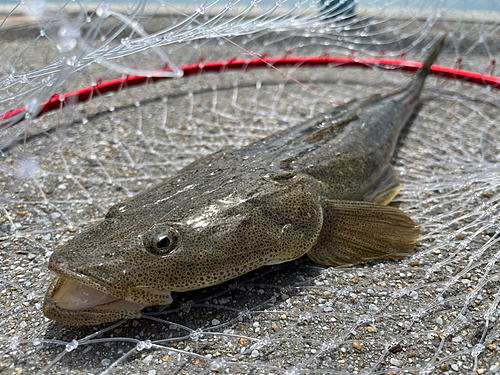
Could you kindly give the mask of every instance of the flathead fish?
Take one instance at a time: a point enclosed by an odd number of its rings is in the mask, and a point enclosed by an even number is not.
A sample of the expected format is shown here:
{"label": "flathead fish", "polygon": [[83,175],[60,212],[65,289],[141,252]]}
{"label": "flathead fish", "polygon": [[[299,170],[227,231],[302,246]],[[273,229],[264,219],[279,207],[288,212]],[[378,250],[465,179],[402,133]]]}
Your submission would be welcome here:
{"label": "flathead fish", "polygon": [[184,292],[221,283],[263,266],[290,261],[306,254],[316,263],[335,266],[368,261],[382,257],[401,257],[411,253],[419,238],[420,228],[401,210],[387,205],[400,189],[400,182],[390,162],[401,130],[413,112],[428,73],[444,42],[446,35],[441,38],[416,75],[402,88],[389,93],[351,101],[311,120],[238,150],[225,149],[195,161],[164,182],[110,208],[103,221],[79,234],[51,256],[48,266],[57,276],[47,291],[44,303],[45,316],[64,324],[77,326],[103,323],[137,315],[146,306],[171,304],[171,291]]}

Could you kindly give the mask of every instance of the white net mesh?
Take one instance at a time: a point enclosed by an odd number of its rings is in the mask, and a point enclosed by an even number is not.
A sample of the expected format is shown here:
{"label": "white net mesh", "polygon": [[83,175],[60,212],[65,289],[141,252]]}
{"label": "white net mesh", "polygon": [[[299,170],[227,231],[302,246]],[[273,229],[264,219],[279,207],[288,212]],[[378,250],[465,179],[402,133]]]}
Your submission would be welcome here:
{"label": "white net mesh", "polygon": [[[451,30],[438,64],[493,75],[500,51],[499,5],[494,2],[368,2],[224,2],[181,4],[135,2],[116,4],[26,2],[2,7],[5,18],[0,28],[0,114],[26,105],[25,120],[15,125],[7,120],[0,122],[1,159],[0,244],[1,264],[0,365],[5,373],[105,373],[144,374],[245,373],[316,374],[454,373],[471,374],[500,373],[500,288],[499,165],[500,103],[498,90],[429,76],[419,110],[405,130],[394,161],[402,179],[403,189],[394,202],[422,226],[422,239],[412,257],[403,261],[382,260],[343,268],[321,267],[306,259],[258,270],[224,284],[188,293],[175,293],[173,305],[144,310],[142,317],[104,326],[72,328],[45,319],[41,311],[42,297],[52,277],[46,267],[50,255],[77,232],[102,219],[110,206],[161,181],[193,160],[227,146],[239,147],[301,122],[331,108],[331,103],[271,68],[198,75],[128,89],[63,108],[35,119],[40,104],[56,93],[66,93],[128,75],[176,75],[179,67],[213,61],[254,58],[246,53],[278,57],[287,56],[355,55],[352,58],[385,56],[420,61],[443,30]],[[298,66],[283,70],[331,101],[340,102],[388,90],[409,79],[403,73],[374,69]],[[171,71],[158,73],[167,64]]]}

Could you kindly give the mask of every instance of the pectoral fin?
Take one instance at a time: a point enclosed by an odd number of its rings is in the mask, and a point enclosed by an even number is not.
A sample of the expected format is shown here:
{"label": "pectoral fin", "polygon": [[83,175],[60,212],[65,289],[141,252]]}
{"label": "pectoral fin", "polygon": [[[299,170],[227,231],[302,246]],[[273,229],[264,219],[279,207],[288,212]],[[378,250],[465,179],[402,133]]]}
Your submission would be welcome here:
{"label": "pectoral fin", "polygon": [[412,219],[397,208],[370,203],[347,201],[336,201],[321,199],[321,205],[323,212],[323,224],[321,232],[316,243],[308,252],[308,256],[314,261],[320,264],[336,266],[360,262],[364,262],[383,257],[398,258],[405,258],[414,248],[419,239],[420,228],[414,223]]}
{"label": "pectoral fin", "polygon": [[390,165],[388,165],[384,172],[380,181],[376,188],[364,196],[364,200],[368,202],[372,202],[384,205],[388,204],[398,193],[401,187],[400,180],[398,176],[397,171]]}

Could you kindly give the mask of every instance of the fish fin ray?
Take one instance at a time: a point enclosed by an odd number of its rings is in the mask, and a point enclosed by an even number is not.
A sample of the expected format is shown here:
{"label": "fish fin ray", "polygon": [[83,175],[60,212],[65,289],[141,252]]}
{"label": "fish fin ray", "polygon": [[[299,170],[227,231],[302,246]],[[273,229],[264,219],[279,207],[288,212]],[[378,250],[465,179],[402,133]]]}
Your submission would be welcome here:
{"label": "fish fin ray", "polygon": [[276,265],[291,261],[292,259],[275,259],[266,264],[266,266],[269,266]]}
{"label": "fish fin ray", "polygon": [[325,137],[335,129],[339,127],[347,124],[359,118],[359,114],[355,112],[356,113],[350,114],[346,117],[342,117],[334,120],[330,126],[323,128],[312,134],[305,140],[305,142],[314,143],[324,139]]}
{"label": "fish fin ray", "polygon": [[376,203],[382,205],[387,205],[398,193],[401,187],[400,180],[397,172],[392,165],[388,165],[388,166],[385,170],[379,183],[373,190],[363,196],[364,201]]}
{"label": "fish fin ray", "polygon": [[407,215],[397,208],[365,202],[341,201],[322,199],[321,204],[323,211],[323,225],[322,230],[315,244],[308,252],[308,256],[316,263],[335,266],[369,261],[375,259],[385,257],[400,259],[410,254],[419,240],[420,228]]}
{"label": "fish fin ray", "polygon": [[384,97],[384,95],[383,95],[379,93],[371,95],[365,99],[359,104],[358,109],[360,109],[365,107],[372,103],[377,102],[383,99]]}

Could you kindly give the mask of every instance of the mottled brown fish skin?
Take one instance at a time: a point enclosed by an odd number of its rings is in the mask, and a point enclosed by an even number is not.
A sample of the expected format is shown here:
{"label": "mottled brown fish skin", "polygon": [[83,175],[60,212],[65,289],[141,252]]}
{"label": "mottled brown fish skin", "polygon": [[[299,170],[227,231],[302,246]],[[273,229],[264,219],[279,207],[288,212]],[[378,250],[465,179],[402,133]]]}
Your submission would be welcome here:
{"label": "mottled brown fish skin", "polygon": [[[239,150],[223,150],[196,161],[159,185],[111,208],[103,222],[79,234],[61,249],[53,252],[48,267],[58,276],[49,289],[44,302],[44,312],[47,317],[68,325],[88,325],[108,322],[135,315],[145,306],[171,303],[170,292],[192,290],[224,282],[267,264],[274,264],[298,258],[306,253],[318,263],[336,265],[365,261],[385,256],[398,257],[411,253],[419,237],[419,229],[411,219],[398,209],[386,205],[399,190],[399,180],[389,163],[400,132],[413,110],[431,66],[444,41],[443,37],[415,77],[404,87],[393,93],[355,100],[306,122]],[[73,285],[71,279],[99,291],[97,296],[137,304],[137,308],[114,308],[113,302],[82,308],[74,307],[60,291],[64,285]],[[60,303],[69,303],[70,308],[61,307]]]}

